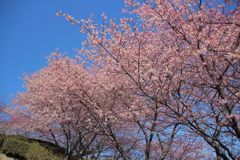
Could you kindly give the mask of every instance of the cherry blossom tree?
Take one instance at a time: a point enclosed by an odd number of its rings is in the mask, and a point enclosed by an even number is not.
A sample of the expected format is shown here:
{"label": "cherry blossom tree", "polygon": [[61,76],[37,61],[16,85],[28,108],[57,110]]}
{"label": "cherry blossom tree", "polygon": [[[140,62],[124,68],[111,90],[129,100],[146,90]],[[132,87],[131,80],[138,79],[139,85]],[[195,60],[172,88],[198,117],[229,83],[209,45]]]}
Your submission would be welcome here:
{"label": "cherry blossom tree", "polygon": [[[85,82],[87,79],[87,72],[83,69],[82,65],[78,65],[76,61],[67,57],[64,59],[59,55],[52,54],[52,61],[50,56],[49,59],[49,67],[46,67],[31,75],[25,75],[24,79],[27,92],[19,93],[17,98],[13,100],[14,109],[7,112],[12,114],[12,127],[19,128],[23,128],[31,132],[39,135],[39,138],[46,138],[54,142],[58,145],[65,147],[70,160],[75,151],[78,151],[78,156],[82,157],[91,154],[105,150],[101,145],[108,142],[103,137],[101,142],[100,139],[101,136],[95,133],[100,129],[93,122],[94,120],[82,105],[89,102],[81,102],[85,100],[88,101],[86,96],[81,99],[77,96],[84,94],[85,90],[93,94],[94,88],[90,88]],[[93,148],[94,144],[96,148]]]}
{"label": "cherry blossom tree", "polygon": [[7,117],[5,113],[4,114],[4,110],[7,106],[6,102],[5,101],[3,96],[1,96],[0,99],[0,134],[6,134],[7,129],[5,125],[4,126],[4,122],[5,122]]}
{"label": "cherry blossom tree", "polygon": [[[42,139],[52,141],[57,145],[65,147],[70,160],[72,156],[83,157],[89,157],[97,159],[101,156],[108,154],[116,159],[120,158],[129,159],[142,159],[142,157],[147,157],[144,159],[156,159],[155,154],[161,155],[161,160],[171,156],[173,150],[172,145],[177,146],[184,143],[178,140],[180,136],[180,123],[169,120],[164,122],[169,118],[162,113],[156,111],[156,102],[152,103],[148,97],[136,95],[135,91],[126,87],[126,82],[116,75],[101,70],[97,67],[85,68],[81,58],[72,59],[57,52],[50,55],[49,59],[49,66],[42,69],[30,75],[26,74],[24,78],[27,92],[21,93],[12,101],[13,109],[7,111],[13,118],[8,123],[12,128],[19,129],[23,128],[27,131],[33,133]],[[188,154],[179,152],[179,156],[183,156]],[[191,151],[187,152],[191,155]],[[176,152],[179,149],[175,148]]]}
{"label": "cherry blossom tree", "polygon": [[[94,68],[84,68],[84,64],[80,64],[81,59],[72,59],[57,52],[52,54],[48,58],[49,62],[49,66],[42,69],[30,75],[26,74],[24,79],[27,92],[19,93],[17,97],[13,99],[12,105],[12,109],[8,108],[7,112],[11,115],[11,119],[7,124],[15,129],[24,129],[36,135],[40,138],[52,141],[57,145],[65,146],[69,160],[73,155],[81,158],[90,155],[97,159],[101,152],[112,150],[117,150],[116,156],[127,157],[134,154],[132,150],[136,150],[136,144],[140,141],[136,135],[135,127],[130,121],[122,121],[126,111],[121,106],[122,104],[118,94],[113,88],[108,76],[94,70]],[[120,110],[124,113],[118,116]]]}
{"label": "cherry blossom tree", "polygon": [[[239,89],[240,85],[239,81],[240,77],[239,65],[240,55],[240,11],[239,4],[232,1],[228,1],[178,0],[163,1],[163,0],[136,1],[132,0],[125,0],[129,10],[124,9],[123,11],[137,15],[137,19],[127,18],[122,18],[117,25],[112,18],[107,22],[107,16],[103,14],[104,23],[99,27],[93,23],[91,18],[88,20],[76,20],[70,15],[59,13],[57,15],[62,15],[73,24],[80,24],[82,33],[87,33],[88,37],[87,41],[83,42],[84,48],[78,51],[80,55],[87,55],[90,60],[103,72],[109,75],[114,75],[115,81],[122,85],[114,85],[115,89],[120,90],[131,99],[137,99],[128,105],[130,110],[138,109],[138,115],[143,111],[147,115],[143,121],[135,120],[145,138],[145,153],[146,159],[150,159],[151,146],[151,142],[157,135],[158,121],[164,121],[165,124],[172,124],[173,136],[177,130],[177,126],[185,126],[189,133],[192,132],[197,135],[216,152],[216,157],[224,159],[237,159],[240,151],[239,146],[240,131],[239,126],[240,115],[239,110],[239,104],[240,94]],[[133,112],[130,112],[130,118],[137,118]],[[119,82],[115,79],[121,79],[125,82]],[[150,131],[150,135],[144,130]]]}

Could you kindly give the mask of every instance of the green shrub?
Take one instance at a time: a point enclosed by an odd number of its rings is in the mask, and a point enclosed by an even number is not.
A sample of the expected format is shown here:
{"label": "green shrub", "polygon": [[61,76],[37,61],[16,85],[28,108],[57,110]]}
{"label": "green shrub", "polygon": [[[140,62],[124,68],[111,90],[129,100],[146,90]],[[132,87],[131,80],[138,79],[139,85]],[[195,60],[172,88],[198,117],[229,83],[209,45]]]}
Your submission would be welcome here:
{"label": "green shrub", "polygon": [[4,140],[6,136],[7,135],[0,134],[0,147],[2,147]]}
{"label": "green shrub", "polygon": [[44,147],[42,147],[39,143],[33,142],[35,143],[31,143],[27,153],[26,156],[27,160],[61,160],[65,159],[59,156],[55,155],[54,154],[52,151],[50,151]]}
{"label": "green shrub", "polygon": [[22,157],[26,158],[26,154],[28,151],[29,147],[29,143],[23,141],[16,138],[8,137],[5,139],[4,140],[3,146],[2,148],[4,153],[14,155],[12,156]]}
{"label": "green shrub", "polygon": [[53,153],[57,153],[63,155],[65,155],[65,148],[58,146],[50,142],[45,141],[38,139],[33,139],[29,138],[28,141],[32,143],[35,142],[39,143],[40,145],[41,146],[42,146],[47,149],[53,152]]}
{"label": "green shrub", "polygon": [[29,138],[24,137],[20,135],[13,135],[1,136],[0,134],[0,146],[2,142],[2,145],[3,153],[8,154],[21,159],[34,160],[63,160],[64,158],[65,149],[52,143],[46,141]]}
{"label": "green shrub", "polygon": [[8,138],[12,139],[16,139],[24,141],[28,141],[26,140],[29,139],[21,135],[7,135],[6,134],[5,139],[7,138],[8,140]]}

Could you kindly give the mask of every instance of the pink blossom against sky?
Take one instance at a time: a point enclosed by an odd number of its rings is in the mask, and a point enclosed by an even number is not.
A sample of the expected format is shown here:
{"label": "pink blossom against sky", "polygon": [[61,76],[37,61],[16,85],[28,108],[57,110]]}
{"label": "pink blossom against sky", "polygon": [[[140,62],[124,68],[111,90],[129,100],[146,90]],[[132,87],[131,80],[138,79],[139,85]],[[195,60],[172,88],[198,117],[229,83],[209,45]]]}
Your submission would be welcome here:
{"label": "pink blossom against sky", "polygon": [[94,18],[95,23],[100,24],[102,23],[102,13],[104,12],[108,18],[115,18],[117,23],[121,17],[126,17],[131,15],[121,13],[122,9],[125,5],[123,0],[73,0],[69,1],[65,0],[32,0],[34,1],[26,0],[0,0],[0,16],[1,20],[0,31],[0,86],[0,96],[4,96],[6,102],[9,103],[11,99],[10,96],[12,94],[16,95],[17,91],[25,91],[22,87],[23,81],[18,77],[23,77],[23,72],[32,73],[37,71],[47,65],[47,60],[45,57],[58,48],[60,52],[67,52],[72,58],[76,53],[73,48],[80,49],[82,41],[86,40],[86,35],[79,33],[80,26],[76,25],[72,25],[62,17],[55,16],[57,12],[61,11],[70,15],[77,19],[88,19],[90,14],[94,13]]}

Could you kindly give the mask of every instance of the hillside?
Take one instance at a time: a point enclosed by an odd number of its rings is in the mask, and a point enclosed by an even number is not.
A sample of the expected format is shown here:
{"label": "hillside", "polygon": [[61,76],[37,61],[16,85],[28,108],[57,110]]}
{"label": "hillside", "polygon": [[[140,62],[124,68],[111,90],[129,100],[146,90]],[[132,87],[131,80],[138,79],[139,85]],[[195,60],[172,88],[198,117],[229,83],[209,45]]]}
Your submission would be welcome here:
{"label": "hillside", "polygon": [[36,159],[36,160],[47,159],[62,160],[64,156],[65,149],[54,144],[46,141],[29,138],[18,135],[1,135],[0,138],[1,143],[0,146],[0,160],[17,160]]}

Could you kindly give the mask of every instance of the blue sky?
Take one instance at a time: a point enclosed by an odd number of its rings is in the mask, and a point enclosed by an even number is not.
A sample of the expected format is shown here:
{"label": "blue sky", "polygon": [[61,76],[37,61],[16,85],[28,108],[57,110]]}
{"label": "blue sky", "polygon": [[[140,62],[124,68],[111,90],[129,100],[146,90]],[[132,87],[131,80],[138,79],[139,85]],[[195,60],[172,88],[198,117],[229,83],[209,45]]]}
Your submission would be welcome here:
{"label": "blue sky", "polygon": [[23,77],[23,72],[32,73],[37,71],[48,64],[45,57],[58,48],[60,52],[68,52],[72,58],[76,54],[73,48],[81,49],[81,42],[86,40],[86,35],[79,32],[80,27],[77,25],[72,25],[62,17],[57,17],[55,12],[62,10],[62,13],[67,13],[77,19],[88,19],[90,14],[94,12],[94,22],[101,25],[102,20],[101,15],[104,11],[108,18],[115,18],[116,21],[122,17],[127,17],[131,15],[121,13],[121,9],[125,7],[124,0],[0,0],[0,16],[1,20],[0,31],[0,62],[0,96],[4,96],[5,102],[9,103],[11,99],[10,96],[12,94],[16,95],[17,91],[25,91],[22,87],[23,81],[18,77]]}

